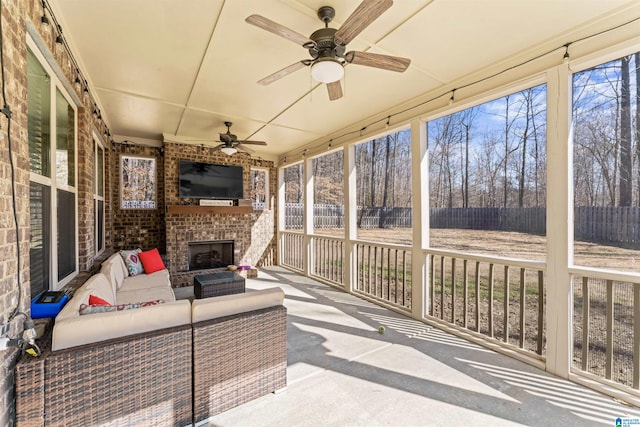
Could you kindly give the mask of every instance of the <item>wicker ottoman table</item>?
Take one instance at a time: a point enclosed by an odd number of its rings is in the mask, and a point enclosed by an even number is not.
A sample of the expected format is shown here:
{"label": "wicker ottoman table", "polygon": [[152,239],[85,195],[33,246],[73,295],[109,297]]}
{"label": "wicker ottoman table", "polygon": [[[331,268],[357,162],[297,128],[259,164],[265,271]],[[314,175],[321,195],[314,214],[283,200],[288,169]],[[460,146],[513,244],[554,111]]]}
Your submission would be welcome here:
{"label": "wicker ottoman table", "polygon": [[196,299],[200,299],[204,298],[245,292],[245,279],[236,272],[234,271],[221,271],[202,275],[194,276],[194,294]]}

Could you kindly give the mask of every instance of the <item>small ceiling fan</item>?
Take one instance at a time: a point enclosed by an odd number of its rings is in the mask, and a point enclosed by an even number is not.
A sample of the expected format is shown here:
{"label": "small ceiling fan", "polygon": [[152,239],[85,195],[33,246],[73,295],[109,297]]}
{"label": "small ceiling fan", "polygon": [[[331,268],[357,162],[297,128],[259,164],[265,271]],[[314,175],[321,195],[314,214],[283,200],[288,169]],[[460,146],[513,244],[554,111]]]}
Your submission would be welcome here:
{"label": "small ceiling fan", "polygon": [[343,96],[340,80],[344,74],[344,66],[348,64],[361,65],[399,72],[404,72],[412,61],[406,58],[356,51],[346,52],[346,45],[351,41],[384,12],[392,6],[393,0],[363,0],[360,4],[339,29],[329,28],[328,24],[332,21],[335,15],[335,9],[329,6],[323,6],[316,13],[326,26],[314,32],[308,37],[286,27],[260,15],[255,14],[246,18],[246,22],[253,25],[292,41],[308,50],[311,57],[294,63],[258,81],[259,84],[267,85],[297,70],[311,65],[311,74],[314,79],[326,84],[330,100],[337,100]]}
{"label": "small ceiling fan", "polygon": [[221,144],[215,148],[220,148],[221,151],[228,155],[233,155],[239,150],[244,151],[249,153],[253,153],[253,151],[242,145],[246,145],[244,144],[267,146],[267,142],[262,141],[238,140],[236,135],[230,132],[230,127],[232,126],[232,122],[226,121],[224,123],[227,128],[227,132],[219,134]]}

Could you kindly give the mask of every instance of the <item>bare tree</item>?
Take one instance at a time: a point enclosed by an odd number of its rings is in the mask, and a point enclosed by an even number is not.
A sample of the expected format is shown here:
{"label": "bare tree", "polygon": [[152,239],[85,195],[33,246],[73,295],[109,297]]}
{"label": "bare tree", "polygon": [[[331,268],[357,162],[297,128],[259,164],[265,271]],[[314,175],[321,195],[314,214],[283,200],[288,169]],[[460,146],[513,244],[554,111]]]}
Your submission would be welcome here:
{"label": "bare tree", "polygon": [[631,206],[632,202],[632,161],[631,138],[631,114],[630,85],[629,64],[632,56],[626,56],[621,59],[621,66],[620,107],[620,160],[619,183],[619,206]]}
{"label": "bare tree", "polygon": [[640,53],[634,53],[635,67],[636,89],[636,106],[635,129],[636,157],[637,164],[638,166],[636,171],[637,183],[637,187],[636,206],[640,206]]}
{"label": "bare tree", "polygon": [[385,136],[385,151],[384,180],[383,193],[382,206],[383,210],[379,216],[379,223],[378,228],[385,228],[385,221],[384,208],[387,208],[389,189],[389,179],[390,175],[389,171],[390,157],[391,150],[390,149],[391,142],[391,138],[389,134]]}
{"label": "bare tree", "polygon": [[472,130],[474,122],[478,115],[478,107],[472,107],[459,113],[460,121],[464,138],[464,158],[463,163],[464,165],[462,177],[462,207],[467,208],[469,207],[469,186],[470,164],[470,159],[469,154],[472,135]]}

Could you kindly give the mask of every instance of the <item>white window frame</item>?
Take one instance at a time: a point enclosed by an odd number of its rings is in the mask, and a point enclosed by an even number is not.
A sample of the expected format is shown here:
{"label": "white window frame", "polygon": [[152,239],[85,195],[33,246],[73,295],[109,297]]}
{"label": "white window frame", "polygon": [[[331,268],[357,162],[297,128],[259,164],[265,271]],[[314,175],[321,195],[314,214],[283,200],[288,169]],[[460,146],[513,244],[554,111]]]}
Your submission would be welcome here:
{"label": "white window frame", "polygon": [[[27,47],[36,58],[50,77],[50,114],[52,118],[50,122],[50,156],[52,163],[50,172],[52,176],[48,177],[30,172],[30,181],[44,185],[50,190],[51,210],[49,219],[51,236],[50,243],[50,281],[48,288],[54,290],[60,289],[76,277],[79,271],[78,202],[78,100],[73,98],[69,93],[60,76],[56,71],[61,71],[53,59],[49,59],[43,52],[38,42],[32,36],[30,31],[27,35]],[[73,178],[74,186],[60,185],[54,177],[56,172],[55,164],[57,141],[56,107],[57,91],[59,91],[74,111],[74,134],[73,138],[74,148],[74,165]],[[63,190],[74,194],[75,236],[75,269],[63,279],[58,280],[58,241],[57,212],[58,208],[57,199],[57,190]]]}

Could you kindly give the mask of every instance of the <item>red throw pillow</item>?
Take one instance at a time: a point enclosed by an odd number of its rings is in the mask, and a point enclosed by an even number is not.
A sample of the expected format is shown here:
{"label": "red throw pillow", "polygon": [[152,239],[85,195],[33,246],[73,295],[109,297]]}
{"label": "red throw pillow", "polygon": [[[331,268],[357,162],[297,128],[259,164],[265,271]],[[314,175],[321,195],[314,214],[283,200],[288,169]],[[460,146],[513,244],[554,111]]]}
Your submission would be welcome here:
{"label": "red throw pillow", "polygon": [[111,304],[107,301],[99,297],[94,295],[90,295],[89,298],[89,305],[102,305],[111,306]]}
{"label": "red throw pillow", "polygon": [[138,256],[144,268],[145,273],[150,274],[154,272],[162,270],[166,268],[156,247],[148,251],[140,252]]}

